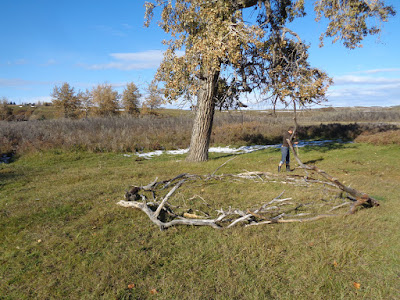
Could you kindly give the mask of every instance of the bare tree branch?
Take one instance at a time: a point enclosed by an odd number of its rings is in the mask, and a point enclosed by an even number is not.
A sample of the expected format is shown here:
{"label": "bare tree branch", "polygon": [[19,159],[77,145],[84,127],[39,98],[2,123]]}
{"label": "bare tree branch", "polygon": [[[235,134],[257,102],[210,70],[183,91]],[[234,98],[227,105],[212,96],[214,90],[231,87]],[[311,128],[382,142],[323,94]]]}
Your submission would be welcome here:
{"label": "bare tree branch", "polygon": [[[211,174],[201,176],[183,173],[171,179],[157,182],[157,179],[149,184],[141,187],[133,186],[132,190],[125,195],[126,201],[122,200],[116,203],[121,206],[135,208],[144,212],[154,224],[163,230],[175,225],[210,226],[217,229],[231,228],[241,223],[246,223],[245,226],[249,226],[265,224],[285,223],[308,222],[338,216],[342,216],[346,214],[332,214],[331,212],[349,205],[350,209],[346,215],[355,213],[357,208],[361,206],[367,207],[380,206],[377,201],[365,193],[360,192],[343,184],[338,180],[315,166],[304,165],[293,148],[291,141],[287,139],[289,146],[301,168],[315,172],[329,181],[318,180],[309,176],[289,175],[285,177],[267,172],[254,171],[235,174],[214,175],[217,171],[237,156],[226,161]],[[323,184],[325,193],[331,193],[331,207],[323,213],[317,214],[313,212],[303,212],[308,207],[315,210],[321,204],[305,203],[296,203],[293,197],[281,198],[286,191],[281,192],[278,196],[271,200],[262,204],[255,209],[247,209],[243,210],[230,208],[226,210],[222,209],[216,210],[217,215],[211,218],[209,213],[191,207],[181,214],[174,212],[173,209],[180,209],[182,206],[173,206],[168,201],[185,182],[194,182],[202,179],[204,184],[212,180],[234,180],[238,178],[245,180],[252,180],[257,184],[265,184],[271,182],[309,187],[314,184]],[[197,195],[187,199],[192,201],[198,198],[209,210],[210,206],[203,197]],[[158,193],[170,188],[166,195],[158,202]],[[145,193],[151,193],[155,202],[148,202]],[[334,199],[351,199],[352,202],[345,202],[338,204]],[[337,191],[343,191],[349,194],[346,198],[341,192],[338,198]],[[204,216],[195,215],[193,211],[201,212]],[[291,215],[293,211],[297,213]],[[167,220],[168,216],[172,220]],[[303,210],[300,214],[299,209]]]}
{"label": "bare tree branch", "polygon": [[230,161],[238,157],[236,156],[235,156],[231,158],[225,162],[214,171],[211,175],[212,176],[221,168],[225,165]]}
{"label": "bare tree branch", "polygon": [[362,192],[357,191],[357,190],[343,184],[337,178],[333,177],[322,170],[315,166],[310,166],[303,164],[297,155],[290,140],[287,139],[289,145],[295,158],[299,164],[301,168],[314,171],[321,175],[337,186],[337,187],[353,196],[356,200],[351,207],[349,211],[350,214],[353,214],[357,208],[361,205],[366,205],[370,207],[379,206],[379,202],[367,194]]}
{"label": "bare tree branch", "polygon": [[157,218],[158,218],[159,214],[160,214],[161,210],[164,206],[167,201],[171,196],[185,181],[186,180],[182,180],[178,182],[177,185],[174,186],[164,198],[160,204],[157,209],[154,213],[154,217]]}

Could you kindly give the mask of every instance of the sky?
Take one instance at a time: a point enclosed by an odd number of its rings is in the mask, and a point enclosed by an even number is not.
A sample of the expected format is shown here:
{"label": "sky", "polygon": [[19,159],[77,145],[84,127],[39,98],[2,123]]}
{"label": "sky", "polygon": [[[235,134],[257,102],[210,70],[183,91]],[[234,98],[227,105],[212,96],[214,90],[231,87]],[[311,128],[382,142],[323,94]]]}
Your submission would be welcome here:
{"label": "sky", "polygon": [[[162,44],[162,40],[171,38],[157,26],[157,12],[150,28],[144,27],[144,1],[136,0],[79,0],[60,1],[48,0],[0,0],[0,98],[5,97],[10,101],[18,103],[31,103],[50,101],[53,88],[67,82],[77,91],[91,89],[96,85],[105,83],[110,84],[121,93],[128,82],[133,82],[144,92],[146,87],[152,80],[166,47]],[[399,13],[384,24],[380,36],[368,37],[363,43],[363,47],[350,51],[339,43],[333,44],[327,39],[323,48],[318,47],[318,39],[326,24],[315,22],[312,14],[298,21],[291,26],[310,46],[310,65],[325,70],[335,83],[328,91],[326,106],[342,107],[365,106],[391,106],[400,105],[400,0],[386,0],[387,4],[392,4]],[[268,102],[249,105],[253,108],[260,109],[272,108]]]}

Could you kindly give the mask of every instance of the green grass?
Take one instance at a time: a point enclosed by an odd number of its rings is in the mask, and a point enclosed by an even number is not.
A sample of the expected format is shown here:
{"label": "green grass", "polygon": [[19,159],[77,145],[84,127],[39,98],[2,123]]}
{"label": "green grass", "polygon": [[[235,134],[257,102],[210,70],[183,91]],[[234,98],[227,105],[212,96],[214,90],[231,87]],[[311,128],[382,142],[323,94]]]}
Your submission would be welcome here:
{"label": "green grass", "polygon": [[[400,171],[393,165],[400,160],[399,146],[375,146],[363,144],[348,144],[316,148],[302,148],[299,153],[303,161],[316,161],[317,166],[357,189],[371,194],[381,202],[381,207],[362,210],[351,216],[326,219],[310,223],[269,225],[218,230],[204,227],[177,227],[162,232],[140,211],[120,207],[116,205],[131,184],[144,185],[156,179],[167,179],[184,172],[195,174],[210,174],[230,157],[215,153],[207,163],[186,164],[183,156],[163,156],[150,160],[139,161],[119,154],[52,151],[23,155],[10,165],[0,165],[0,299],[259,299],[398,299],[400,292],[400,242],[398,229],[400,225],[399,187]],[[185,199],[198,192],[215,209],[223,207],[253,208],[286,190],[285,196],[305,200],[322,191],[310,191],[275,183],[258,184],[250,182],[197,182],[199,183],[177,193],[174,199],[190,205]],[[246,170],[275,172],[280,153],[276,149],[243,155],[225,165],[218,173],[238,173]],[[353,282],[360,283],[360,289],[355,288]],[[296,174],[303,174],[301,170],[296,170]]]}
{"label": "green grass", "polygon": [[12,105],[11,107],[14,115],[26,115],[26,119],[32,120],[43,119],[53,119],[58,116],[57,115],[56,107],[52,106],[44,106],[42,105],[33,107],[29,106]]}

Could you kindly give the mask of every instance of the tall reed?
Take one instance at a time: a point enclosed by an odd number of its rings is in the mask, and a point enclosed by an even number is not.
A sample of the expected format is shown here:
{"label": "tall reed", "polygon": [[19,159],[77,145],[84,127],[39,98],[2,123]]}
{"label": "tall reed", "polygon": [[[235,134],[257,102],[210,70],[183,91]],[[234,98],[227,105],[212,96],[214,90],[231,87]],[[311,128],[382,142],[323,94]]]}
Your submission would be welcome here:
{"label": "tall reed", "polygon": [[[67,119],[37,120],[22,122],[0,122],[0,153],[15,152],[21,153],[55,148],[69,150],[82,150],[94,152],[132,152],[146,150],[171,149],[185,148],[189,147],[193,116],[191,112],[175,116],[157,116],[147,115],[139,117],[124,116],[103,118],[92,118],[75,120]],[[212,145],[230,145],[275,144],[281,142],[282,133],[293,123],[292,113],[280,113],[273,115],[269,113],[253,112],[235,112],[221,113],[217,112],[215,118],[211,140]],[[353,140],[362,133],[366,131],[371,133],[397,129],[396,125],[392,124],[370,123],[354,123],[346,124],[340,123],[318,124],[317,119],[324,117],[337,122],[341,118],[345,120],[354,116],[352,122],[372,118],[366,114],[337,113],[339,112],[313,113],[305,112],[299,114],[299,138],[304,139],[325,139],[340,138],[348,140]],[[397,116],[400,112],[391,112],[375,118],[379,120],[391,119]]]}

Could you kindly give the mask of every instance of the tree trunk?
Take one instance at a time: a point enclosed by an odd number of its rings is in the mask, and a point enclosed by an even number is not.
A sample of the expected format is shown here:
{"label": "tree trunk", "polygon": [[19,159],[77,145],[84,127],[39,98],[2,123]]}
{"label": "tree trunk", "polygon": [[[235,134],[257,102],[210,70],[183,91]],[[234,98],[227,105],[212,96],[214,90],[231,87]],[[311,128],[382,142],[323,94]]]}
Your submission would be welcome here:
{"label": "tree trunk", "polygon": [[219,77],[219,71],[213,71],[201,81],[201,88],[198,95],[197,104],[197,109],[192,131],[189,153],[186,159],[188,161],[195,162],[208,161],[208,152],[212,128],[215,105],[214,97],[216,84]]}

